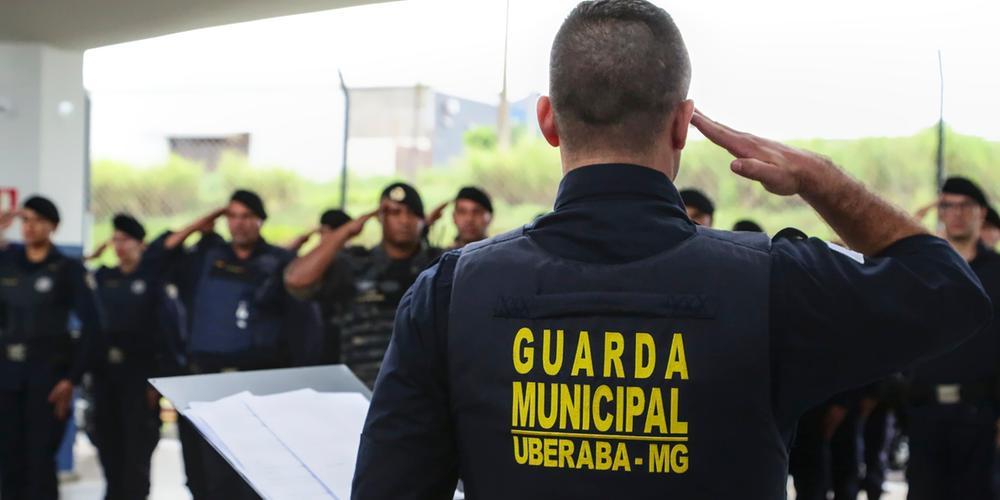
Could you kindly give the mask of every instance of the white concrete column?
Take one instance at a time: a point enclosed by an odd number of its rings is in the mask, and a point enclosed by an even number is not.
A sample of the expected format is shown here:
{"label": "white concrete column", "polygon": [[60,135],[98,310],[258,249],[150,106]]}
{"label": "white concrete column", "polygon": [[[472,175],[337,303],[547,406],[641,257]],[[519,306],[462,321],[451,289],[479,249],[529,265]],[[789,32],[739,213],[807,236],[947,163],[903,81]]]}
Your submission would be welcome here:
{"label": "white concrete column", "polygon": [[[85,240],[89,217],[86,213],[88,173],[86,134],[87,127],[86,102],[82,79],[83,52],[57,49],[43,44],[0,42],[0,188],[16,188],[20,202],[32,194],[41,194],[53,200],[60,210],[62,221],[55,236],[57,244],[71,250],[79,250]],[[15,226],[8,234],[9,239],[17,240],[20,233]]]}

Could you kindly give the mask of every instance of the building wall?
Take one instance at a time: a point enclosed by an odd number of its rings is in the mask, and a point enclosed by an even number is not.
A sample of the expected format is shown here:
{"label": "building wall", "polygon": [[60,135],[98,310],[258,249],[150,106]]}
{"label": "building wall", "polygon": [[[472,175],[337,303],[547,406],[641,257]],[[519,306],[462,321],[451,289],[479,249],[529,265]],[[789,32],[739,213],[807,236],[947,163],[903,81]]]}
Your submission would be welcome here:
{"label": "building wall", "polygon": [[[15,187],[21,200],[33,193],[40,193],[52,199],[59,207],[63,220],[55,235],[56,244],[79,251],[89,220],[86,211],[87,162],[86,157],[86,98],[82,83],[82,52],[61,50],[35,43],[0,43],[0,106],[6,110],[0,113],[0,187]],[[19,233],[15,226],[7,236],[16,240]]]}

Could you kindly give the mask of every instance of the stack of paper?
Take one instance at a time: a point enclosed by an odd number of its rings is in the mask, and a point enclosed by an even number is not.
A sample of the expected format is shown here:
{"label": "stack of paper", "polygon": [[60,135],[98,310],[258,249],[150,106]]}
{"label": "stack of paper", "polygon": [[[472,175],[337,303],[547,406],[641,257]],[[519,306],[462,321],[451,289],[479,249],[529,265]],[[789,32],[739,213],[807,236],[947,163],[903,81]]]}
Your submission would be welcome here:
{"label": "stack of paper", "polygon": [[244,392],[210,403],[192,402],[184,413],[261,496],[268,500],[348,499],[362,429],[369,402],[359,393],[318,393],[310,388],[268,396],[257,396]]}

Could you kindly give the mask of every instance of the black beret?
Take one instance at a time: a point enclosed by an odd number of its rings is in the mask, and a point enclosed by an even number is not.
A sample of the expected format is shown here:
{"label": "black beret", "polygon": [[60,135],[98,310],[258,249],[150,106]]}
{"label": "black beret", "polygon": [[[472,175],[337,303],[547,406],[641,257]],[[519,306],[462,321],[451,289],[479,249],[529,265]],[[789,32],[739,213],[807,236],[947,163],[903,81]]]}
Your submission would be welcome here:
{"label": "black beret", "polygon": [[405,205],[418,216],[424,218],[424,209],[421,197],[414,187],[402,182],[398,182],[389,185],[383,190],[380,199],[388,199]]}
{"label": "black beret", "polygon": [[942,189],[942,193],[954,194],[967,196],[972,199],[978,204],[983,207],[988,207],[988,203],[985,194],[977,184],[967,178],[961,177],[951,177],[946,180]]}
{"label": "black beret", "polygon": [[990,225],[999,229],[1000,229],[1000,214],[992,207],[988,207],[985,221],[987,225]]}
{"label": "black beret", "polygon": [[326,211],[321,215],[320,222],[321,225],[329,227],[331,229],[336,229],[353,219],[345,212],[339,209],[331,209]]}
{"label": "black beret", "polygon": [[764,232],[763,228],[757,223],[753,221],[749,220],[739,220],[733,227],[733,231],[752,232],[756,232],[760,233]]}
{"label": "black beret", "polygon": [[461,188],[455,200],[464,199],[469,200],[479,204],[486,210],[492,214],[493,212],[493,207],[489,195],[484,191],[476,187],[469,186]]}
{"label": "black beret", "polygon": [[254,192],[241,189],[234,192],[230,200],[237,202],[245,206],[262,220],[267,220],[267,214],[262,199]]}
{"label": "black beret", "polygon": [[120,231],[141,242],[145,239],[146,232],[144,228],[138,220],[131,216],[126,214],[117,214],[114,217],[112,222],[114,229]]}
{"label": "black beret", "polygon": [[40,196],[35,195],[28,198],[23,204],[23,208],[29,209],[35,212],[41,217],[48,220],[57,226],[60,221],[60,215],[58,210],[54,203],[48,199]]}
{"label": "black beret", "polygon": [[715,208],[713,203],[708,196],[696,189],[684,189],[679,193],[685,206],[694,208],[709,215],[714,215]]}

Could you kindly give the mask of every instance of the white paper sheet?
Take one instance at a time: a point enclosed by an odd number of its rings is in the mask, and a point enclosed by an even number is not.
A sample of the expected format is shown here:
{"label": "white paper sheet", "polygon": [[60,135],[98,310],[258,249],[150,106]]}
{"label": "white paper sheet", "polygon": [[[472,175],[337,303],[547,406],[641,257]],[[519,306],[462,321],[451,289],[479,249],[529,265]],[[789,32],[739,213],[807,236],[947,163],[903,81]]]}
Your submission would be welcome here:
{"label": "white paper sheet", "polygon": [[358,394],[320,394],[310,389],[260,398],[245,392],[210,403],[192,403],[184,413],[250,483],[261,496],[268,500],[348,499],[360,432],[368,402]]}

